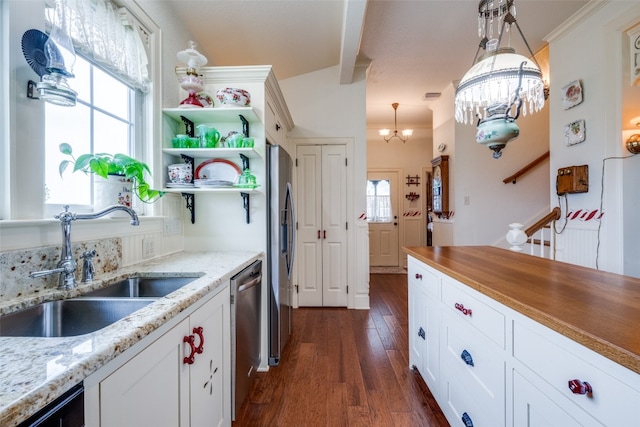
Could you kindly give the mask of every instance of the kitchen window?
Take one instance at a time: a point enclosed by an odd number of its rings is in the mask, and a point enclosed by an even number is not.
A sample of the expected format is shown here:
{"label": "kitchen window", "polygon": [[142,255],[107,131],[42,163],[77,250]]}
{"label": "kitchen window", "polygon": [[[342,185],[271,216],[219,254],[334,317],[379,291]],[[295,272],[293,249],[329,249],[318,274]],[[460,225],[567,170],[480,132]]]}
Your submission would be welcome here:
{"label": "kitchen window", "polygon": [[[136,117],[136,112],[148,110],[145,106],[152,101],[145,95],[149,90],[151,83],[147,67],[147,51],[149,44],[149,31],[132,16],[129,10],[109,0],[103,2],[55,0],[55,7],[64,11],[63,15],[76,51],[76,61],[73,67],[74,78],[69,80],[69,84],[78,94],[76,105],[70,108],[45,103],[45,214],[54,214],[61,211],[62,205],[69,204],[76,211],[91,211],[94,191],[93,175],[75,172],[69,166],[61,178],[59,171],[59,163],[68,157],[59,152],[60,143],[67,143],[71,145],[74,157],[88,153],[122,153],[145,160],[141,155],[144,125],[142,116]],[[46,0],[45,16],[49,27],[53,26],[54,0]]]}
{"label": "kitchen window", "polygon": [[390,180],[367,180],[367,222],[390,222],[392,219],[390,184]]}
{"label": "kitchen window", "polygon": [[61,211],[62,205],[68,204],[72,206],[74,211],[86,211],[91,210],[93,190],[93,176],[78,172],[73,173],[71,166],[60,176],[58,167],[61,161],[69,158],[58,150],[62,142],[72,145],[74,157],[91,152],[123,153],[134,156],[136,141],[136,122],[134,112],[139,111],[144,98],[143,94],[89,61],[79,56],[74,67],[76,77],[70,81],[78,94],[76,106],[71,108],[58,106],[50,103],[45,104],[45,192],[46,214],[53,214]]}

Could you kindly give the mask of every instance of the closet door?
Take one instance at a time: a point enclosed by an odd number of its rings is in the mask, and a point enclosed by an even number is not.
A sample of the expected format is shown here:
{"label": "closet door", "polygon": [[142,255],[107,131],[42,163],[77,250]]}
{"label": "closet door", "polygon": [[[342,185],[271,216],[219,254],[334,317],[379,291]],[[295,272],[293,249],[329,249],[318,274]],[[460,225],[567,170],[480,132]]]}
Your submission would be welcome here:
{"label": "closet door", "polygon": [[299,256],[298,293],[300,306],[347,306],[347,266],[348,258],[346,248],[347,239],[346,228],[346,199],[348,190],[346,186],[346,148],[342,145],[327,145],[323,146],[298,146],[296,175],[298,224],[298,243],[296,256]]}

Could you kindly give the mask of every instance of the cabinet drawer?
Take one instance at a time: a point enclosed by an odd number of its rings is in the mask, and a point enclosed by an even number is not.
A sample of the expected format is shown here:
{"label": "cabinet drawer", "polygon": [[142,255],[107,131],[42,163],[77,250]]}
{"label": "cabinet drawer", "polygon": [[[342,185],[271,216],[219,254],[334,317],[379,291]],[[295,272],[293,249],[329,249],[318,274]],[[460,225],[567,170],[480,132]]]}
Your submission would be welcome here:
{"label": "cabinet drawer", "polygon": [[483,401],[482,407],[493,413],[504,413],[505,379],[505,355],[503,350],[485,336],[477,333],[477,331],[454,313],[445,309],[442,320],[441,359],[443,368],[449,381],[464,382],[468,399]]}
{"label": "cabinet drawer", "polygon": [[[442,287],[442,300],[445,306],[454,311],[458,317],[462,318],[483,333],[502,348],[505,349],[505,315],[499,311],[481,301],[478,294],[471,289],[454,281],[444,279]],[[463,286],[466,290],[461,290]]]}
{"label": "cabinet drawer", "polygon": [[430,270],[429,268],[419,261],[409,256],[408,259],[408,278],[409,282],[414,283],[419,287],[426,290],[431,295],[437,299],[439,299],[439,293],[440,277]]}
{"label": "cabinet drawer", "polygon": [[[542,326],[514,320],[514,357],[538,375],[552,387],[605,425],[627,425],[637,419],[638,404],[640,403],[640,375],[619,366],[588,349]],[[574,394],[569,387],[569,381],[575,379],[589,383],[593,391],[591,396],[584,394]]]}
{"label": "cabinet drawer", "polygon": [[538,388],[526,379],[524,375],[514,370],[513,375],[513,426],[542,427],[574,427],[591,426],[595,427],[601,425],[584,411],[577,408],[563,396],[559,396],[555,390],[549,391],[547,387]]}

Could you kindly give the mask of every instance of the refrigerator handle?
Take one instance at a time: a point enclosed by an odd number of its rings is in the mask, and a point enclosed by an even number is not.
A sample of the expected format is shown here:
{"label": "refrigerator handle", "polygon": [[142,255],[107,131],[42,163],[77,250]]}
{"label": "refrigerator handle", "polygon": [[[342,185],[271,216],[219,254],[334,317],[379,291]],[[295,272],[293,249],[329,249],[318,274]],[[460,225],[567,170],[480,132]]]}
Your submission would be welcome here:
{"label": "refrigerator handle", "polygon": [[286,193],[287,203],[289,207],[292,233],[291,245],[288,248],[288,252],[289,252],[287,269],[288,273],[288,278],[291,279],[291,277],[293,266],[295,250],[296,240],[296,226],[295,228],[296,221],[294,205],[293,194],[291,183],[288,182],[286,186]]}

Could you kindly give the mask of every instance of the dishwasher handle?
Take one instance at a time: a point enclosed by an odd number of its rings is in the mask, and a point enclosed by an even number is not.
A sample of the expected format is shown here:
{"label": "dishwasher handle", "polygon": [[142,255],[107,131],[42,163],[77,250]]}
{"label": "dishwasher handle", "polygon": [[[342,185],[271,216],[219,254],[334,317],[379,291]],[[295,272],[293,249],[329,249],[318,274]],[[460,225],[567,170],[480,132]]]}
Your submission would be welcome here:
{"label": "dishwasher handle", "polygon": [[245,283],[242,283],[238,288],[238,292],[241,292],[253,287],[259,283],[261,282],[262,276],[260,273],[258,276],[251,280]]}

